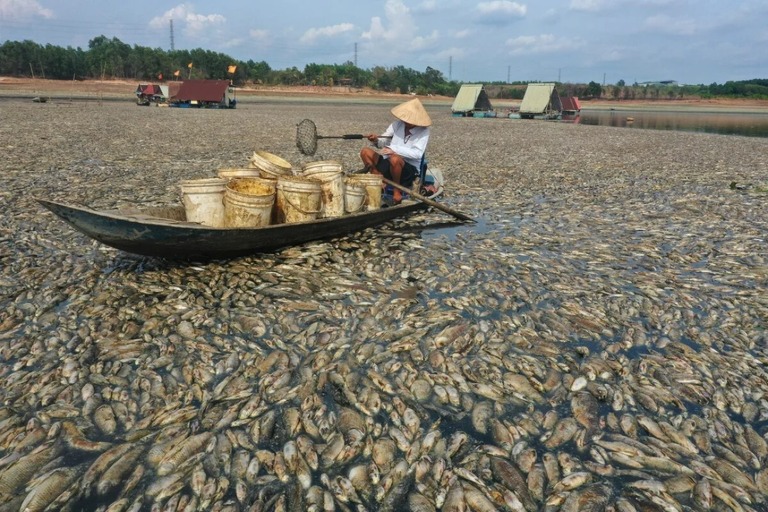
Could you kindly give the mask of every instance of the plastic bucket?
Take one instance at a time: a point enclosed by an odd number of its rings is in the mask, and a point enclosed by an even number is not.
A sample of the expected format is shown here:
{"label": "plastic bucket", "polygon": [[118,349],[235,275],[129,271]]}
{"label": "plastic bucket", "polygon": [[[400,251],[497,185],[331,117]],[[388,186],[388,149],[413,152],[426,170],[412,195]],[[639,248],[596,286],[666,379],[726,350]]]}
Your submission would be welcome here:
{"label": "plastic bucket", "polygon": [[367,193],[366,188],[363,184],[347,179],[345,185],[345,211],[348,213],[355,213],[361,211],[365,203]]}
{"label": "plastic bucket", "polygon": [[338,217],[343,216],[345,205],[343,172],[341,163],[334,161],[319,161],[304,165],[302,169],[302,175],[307,178],[317,180],[321,186],[321,210],[319,217],[323,218]]}
{"label": "plastic bucket", "polygon": [[277,179],[283,175],[291,174],[292,167],[289,162],[276,155],[263,151],[255,151],[250,159],[250,166],[259,169],[261,177],[269,179]]}
{"label": "plastic bucket", "polygon": [[381,208],[382,198],[382,175],[368,173],[366,174],[354,174],[348,177],[348,183],[357,183],[363,185],[366,189],[366,195],[365,206],[367,210],[375,210]]}
{"label": "plastic bucket", "polygon": [[251,178],[260,176],[260,170],[256,168],[252,167],[248,167],[244,168],[223,168],[217,170],[217,177],[225,179]]}
{"label": "plastic bucket", "polygon": [[277,223],[287,223],[298,222],[316,219],[321,209],[321,186],[318,181],[299,176],[286,175],[280,177],[277,181],[275,206]]}
{"label": "plastic bucket", "polygon": [[274,181],[258,178],[247,178],[233,179],[227,184],[224,197],[225,217],[225,226],[234,228],[267,226],[271,224],[276,189]]}
{"label": "plastic bucket", "polygon": [[204,178],[206,179],[186,180],[180,182],[182,201],[185,209],[187,221],[214,227],[224,227],[224,209],[223,200],[227,180],[220,178]]}

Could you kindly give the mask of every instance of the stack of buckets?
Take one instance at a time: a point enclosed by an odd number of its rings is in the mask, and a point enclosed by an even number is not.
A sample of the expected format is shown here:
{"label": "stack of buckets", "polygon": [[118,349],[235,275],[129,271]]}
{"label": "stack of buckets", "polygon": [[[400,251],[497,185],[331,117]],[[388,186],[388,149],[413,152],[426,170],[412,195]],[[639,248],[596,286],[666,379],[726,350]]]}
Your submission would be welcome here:
{"label": "stack of buckets", "polygon": [[267,226],[273,224],[292,223],[324,218],[340,217],[347,213],[378,209],[381,205],[381,176],[369,174],[350,175],[345,181],[341,163],[334,161],[319,161],[305,164],[300,172],[294,173],[291,164],[278,156],[259,150],[250,158],[250,167],[220,169],[216,178],[181,181],[182,198],[188,221],[212,227],[241,228]]}
{"label": "stack of buckets", "polygon": [[344,215],[345,203],[343,172],[340,162],[330,161],[318,161],[306,164],[302,168],[302,176],[316,182],[320,185],[321,208],[319,214],[319,218],[325,218],[338,217]]}
{"label": "stack of buckets", "polygon": [[187,221],[213,227],[224,227],[224,212],[223,201],[227,179],[221,178],[204,178],[206,179],[186,180],[180,183],[183,204],[186,212]]}
{"label": "stack of buckets", "polygon": [[352,213],[361,209],[370,210],[375,210],[381,208],[382,198],[382,175],[367,173],[365,174],[355,174],[349,175],[346,179],[347,197],[348,201],[347,212]]}

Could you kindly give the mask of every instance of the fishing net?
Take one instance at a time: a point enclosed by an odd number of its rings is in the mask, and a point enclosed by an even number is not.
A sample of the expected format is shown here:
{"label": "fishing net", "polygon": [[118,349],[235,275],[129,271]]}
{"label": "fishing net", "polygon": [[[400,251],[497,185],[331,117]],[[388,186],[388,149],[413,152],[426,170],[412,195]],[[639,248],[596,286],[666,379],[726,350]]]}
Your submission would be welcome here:
{"label": "fishing net", "polygon": [[317,132],[315,123],[308,119],[303,119],[297,126],[296,143],[299,150],[302,154],[309,155],[314,155],[317,148]]}

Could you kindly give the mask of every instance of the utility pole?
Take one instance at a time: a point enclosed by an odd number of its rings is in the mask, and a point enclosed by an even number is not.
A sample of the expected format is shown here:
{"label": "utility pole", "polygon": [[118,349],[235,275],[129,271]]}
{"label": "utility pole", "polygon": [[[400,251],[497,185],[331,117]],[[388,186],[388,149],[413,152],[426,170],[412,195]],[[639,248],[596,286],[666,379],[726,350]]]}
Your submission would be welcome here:
{"label": "utility pole", "polygon": [[173,20],[171,19],[169,20],[170,24],[170,46],[172,53],[175,49],[174,39],[173,24]]}
{"label": "utility pole", "polygon": [[558,83],[561,83],[561,68],[558,68]]}
{"label": "utility pole", "polygon": [[355,41],[354,46],[354,66],[356,67],[358,66],[358,62],[357,58],[358,54],[357,48],[357,44]]}
{"label": "utility pole", "polygon": [[449,82],[451,81],[452,77],[452,56],[449,56],[449,70],[448,74],[449,78]]}
{"label": "utility pole", "polygon": [[511,76],[511,65],[508,65],[507,74],[507,84],[511,83],[510,82]]}

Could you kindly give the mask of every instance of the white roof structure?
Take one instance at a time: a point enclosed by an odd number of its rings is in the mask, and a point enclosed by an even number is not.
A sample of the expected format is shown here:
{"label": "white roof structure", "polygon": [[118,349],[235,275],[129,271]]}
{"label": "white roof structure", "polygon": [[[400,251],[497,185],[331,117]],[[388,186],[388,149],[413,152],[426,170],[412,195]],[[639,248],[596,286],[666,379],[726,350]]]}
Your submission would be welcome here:
{"label": "white roof structure", "polygon": [[491,104],[482,84],[463,84],[460,89],[451,107],[452,112],[457,113],[468,113],[476,110],[483,111],[493,110]]}
{"label": "white roof structure", "polygon": [[560,112],[562,108],[561,102],[554,83],[532,83],[527,86],[526,91],[519,110],[520,114],[538,115],[553,112]]}

